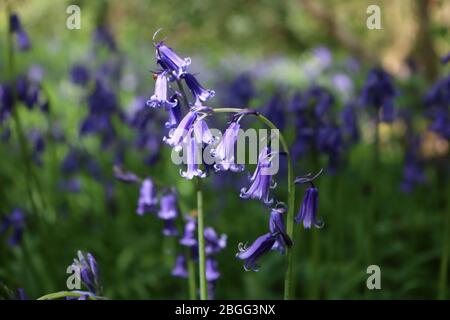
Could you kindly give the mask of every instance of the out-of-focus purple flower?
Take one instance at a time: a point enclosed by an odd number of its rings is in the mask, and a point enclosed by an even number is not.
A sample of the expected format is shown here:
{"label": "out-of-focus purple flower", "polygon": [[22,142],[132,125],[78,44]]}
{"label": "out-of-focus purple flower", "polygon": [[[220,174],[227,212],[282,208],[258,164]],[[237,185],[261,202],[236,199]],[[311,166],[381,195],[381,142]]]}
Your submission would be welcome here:
{"label": "out-of-focus purple flower", "polygon": [[232,121],[229,126],[226,130],[221,140],[216,148],[211,150],[211,155],[216,159],[216,163],[214,167],[216,171],[226,171],[230,170],[234,172],[239,172],[244,169],[244,165],[235,163],[235,145],[238,138],[239,133],[240,125],[237,121]]}
{"label": "out-of-focus purple flower", "polygon": [[227,235],[223,234],[219,237],[215,230],[211,227],[206,227],[204,230],[204,236],[206,244],[205,245],[205,251],[206,255],[210,255],[219,253],[221,251],[226,247],[227,241]]}
{"label": "out-of-focus purple flower", "polygon": [[186,147],[185,149],[187,154],[186,159],[187,157],[187,168],[185,172],[180,169],[180,173],[182,177],[189,180],[193,179],[196,175],[197,177],[202,178],[206,177],[206,172],[200,169],[200,165],[202,164],[202,149],[196,141],[195,137],[193,137],[192,132],[187,135],[186,141]]}
{"label": "out-of-focus purple flower", "polygon": [[17,291],[18,296],[18,300],[29,300],[28,296],[27,296],[24,288],[18,288]]}
{"label": "out-of-focus purple flower", "polygon": [[126,183],[138,183],[140,180],[140,178],[135,174],[129,171],[125,171],[119,166],[115,165],[113,168],[114,173],[114,177],[119,180]]}
{"label": "out-of-focus purple flower", "polygon": [[380,67],[370,70],[360,96],[360,102],[363,106],[367,106],[375,108],[378,116],[378,110],[382,109],[382,114],[381,121],[388,122],[392,122],[394,118],[394,110],[393,101],[397,93],[391,76]]}
{"label": "out-of-focus purple flower", "polygon": [[1,85],[0,86],[0,122],[3,122],[11,113],[13,105],[13,92],[11,86],[7,84],[3,84]]}
{"label": "out-of-focus purple flower", "polygon": [[167,109],[171,107],[175,106],[175,102],[171,102],[168,98],[167,89],[167,82],[166,73],[162,72],[156,75],[155,88],[154,94],[151,96],[150,100],[147,101],[147,105],[154,108],[159,108],[163,107]]}
{"label": "out-of-focus purple flower", "polygon": [[65,191],[68,192],[73,193],[77,193],[81,191],[81,184],[79,179],[74,178],[72,179],[66,180],[62,180],[59,184],[60,188]]}
{"label": "out-of-focus purple flower", "polygon": [[342,124],[341,129],[344,136],[348,138],[350,142],[354,143],[359,140],[359,132],[357,118],[355,105],[352,103],[347,103],[344,107],[340,115]]}
{"label": "out-of-focus purple flower", "polygon": [[156,194],[156,190],[153,182],[150,178],[146,178],[141,185],[137,209],[136,211],[138,215],[143,215],[146,213],[154,212],[155,209],[158,202]]}
{"label": "out-of-focus purple flower", "polygon": [[194,218],[188,217],[186,222],[185,225],[183,237],[180,240],[180,244],[184,246],[191,247],[193,247],[197,245],[196,231],[196,221]]}
{"label": "out-of-focus purple flower", "polygon": [[321,64],[323,68],[326,68],[331,64],[332,60],[332,55],[329,49],[326,47],[320,46],[322,47],[318,47],[313,50],[313,55],[318,59]]}
{"label": "out-of-focus purple flower", "polygon": [[71,68],[70,73],[70,79],[75,85],[86,86],[90,79],[90,73],[87,67],[82,64],[76,64]]}
{"label": "out-of-focus purple flower", "polygon": [[433,123],[430,125],[430,129],[449,141],[450,139],[450,74],[445,77],[437,81],[427,92],[424,98],[424,103],[426,107],[426,113],[427,117],[431,119]]}
{"label": "out-of-focus purple flower", "polygon": [[259,156],[257,166],[253,174],[250,179],[252,183],[249,188],[242,188],[240,193],[240,197],[244,199],[257,199],[263,201],[266,205],[270,205],[273,203],[273,199],[268,197],[270,197],[270,189],[276,188],[276,183],[273,183],[272,179],[272,175],[270,171],[272,156],[270,148],[264,147]]}
{"label": "out-of-focus purple flower", "polygon": [[285,111],[284,107],[285,103],[280,92],[276,92],[268,101],[265,108],[264,115],[274,123],[279,130],[284,130],[286,123],[285,115]]}
{"label": "out-of-focus purple flower", "polygon": [[250,101],[255,95],[255,89],[251,78],[248,73],[242,73],[232,80],[232,81],[226,88],[223,104],[228,106],[247,107]]}
{"label": "out-of-focus purple flower", "polygon": [[178,236],[178,230],[175,224],[175,219],[170,219],[168,220],[164,220],[164,226],[162,230],[162,234],[165,236],[170,237]]}
{"label": "out-of-focus purple flower", "polygon": [[219,279],[220,275],[220,273],[218,269],[218,265],[217,261],[213,258],[212,257],[208,257],[206,260],[206,280],[209,282],[213,282]]}
{"label": "out-of-focus purple flower", "polygon": [[91,293],[95,294],[99,294],[101,290],[99,279],[99,275],[97,263],[94,257],[90,252],[85,255],[80,251],[78,251],[77,256],[73,261],[72,266],[79,269],[81,280]]}
{"label": "out-of-focus purple flower", "polygon": [[18,99],[26,105],[30,109],[37,105],[41,99],[41,91],[40,84],[31,81],[25,75],[19,75],[16,81],[16,90]]}
{"label": "out-of-focus purple flower", "polygon": [[273,250],[277,250],[284,254],[286,248],[292,246],[292,241],[288,235],[287,235],[283,217],[286,211],[285,207],[275,207],[277,208],[272,208],[270,216],[269,225],[269,229],[271,233],[275,236],[276,240],[272,248]]}
{"label": "out-of-focus purple flower", "polygon": [[195,76],[189,73],[184,73],[180,78],[184,79],[186,84],[190,90],[195,99],[195,105],[201,105],[201,102],[204,102],[213,97],[214,97],[215,93],[213,90],[206,89],[202,86],[200,84],[196,78],[195,77]]}
{"label": "out-of-focus purple flower", "polygon": [[15,208],[10,214],[3,217],[2,223],[0,227],[0,235],[2,235],[11,229],[11,234],[8,239],[8,245],[12,247],[17,245],[21,242],[24,228],[25,226],[25,216],[22,210]]}
{"label": "out-of-focus purple flower", "polygon": [[170,71],[175,78],[179,79],[181,75],[185,73],[187,69],[191,62],[191,58],[186,58],[182,59],[169,47],[165,45],[163,40],[155,45],[156,49],[156,56],[157,62],[165,71]]}
{"label": "out-of-focus purple flower", "polygon": [[110,30],[107,26],[103,25],[97,27],[94,31],[93,36],[93,41],[95,45],[99,44],[106,47],[107,48],[111,51],[114,52],[117,50],[117,46],[114,38]]}
{"label": "out-of-focus purple flower", "polygon": [[70,149],[63,160],[61,164],[61,170],[66,174],[72,174],[80,170],[84,157],[82,152],[79,150],[75,148],[70,148]]}
{"label": "out-of-focus purple flower", "polygon": [[161,196],[160,201],[160,208],[158,213],[158,217],[163,220],[168,220],[175,219],[178,215],[179,213],[177,201],[177,196],[175,192],[171,191]]}
{"label": "out-of-focus purple flower", "polygon": [[274,245],[276,241],[276,237],[270,232],[259,237],[253,242],[251,246],[247,248],[241,243],[239,245],[239,251],[236,255],[237,258],[244,261],[244,269],[247,271],[258,271],[258,267],[257,262],[259,258],[271,250]]}
{"label": "out-of-focus purple flower", "polygon": [[409,147],[405,155],[404,162],[403,173],[403,177],[402,182],[400,187],[402,191],[408,193],[412,191],[417,185],[423,184],[426,182],[426,178],[424,168],[424,162],[420,155],[419,148],[420,150],[420,138],[414,137],[410,143]]}
{"label": "out-of-focus purple flower", "polygon": [[349,76],[347,74],[343,73],[336,73],[332,78],[332,83],[335,88],[345,96],[343,97],[348,97],[352,94],[353,88],[353,82]]}
{"label": "out-of-focus purple flower", "polygon": [[172,270],[171,272],[172,276],[177,277],[183,278],[187,278],[188,276],[187,263],[186,259],[184,255],[178,255],[176,259],[175,265]]}
{"label": "out-of-focus purple flower", "polygon": [[446,55],[441,57],[440,59],[441,63],[445,65],[446,64],[450,61],[450,52]]}
{"label": "out-of-focus purple flower", "polygon": [[27,34],[23,27],[17,14],[16,13],[12,13],[9,18],[9,28],[10,32],[15,34],[16,38],[17,44],[19,51],[25,51],[30,49],[31,48],[31,44]]}
{"label": "out-of-focus purple flower", "polygon": [[32,130],[30,133],[29,138],[33,147],[33,159],[38,165],[42,165],[42,156],[45,150],[45,142],[43,137],[40,131],[38,130]]}

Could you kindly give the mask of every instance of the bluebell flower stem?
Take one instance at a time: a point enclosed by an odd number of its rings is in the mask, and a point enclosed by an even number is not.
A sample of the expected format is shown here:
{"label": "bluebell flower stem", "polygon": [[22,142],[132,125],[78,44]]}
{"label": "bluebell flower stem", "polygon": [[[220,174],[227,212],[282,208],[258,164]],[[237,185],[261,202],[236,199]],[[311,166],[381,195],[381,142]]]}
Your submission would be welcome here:
{"label": "bluebell flower stem", "polygon": [[[82,292],[70,291],[61,291],[53,293],[47,294],[38,298],[37,300],[49,300],[62,299],[66,297],[73,297],[77,298],[81,297],[85,295],[86,294]],[[89,296],[89,300],[107,300],[105,297],[90,295]]]}
{"label": "bluebell flower stem", "polygon": [[[288,170],[288,200],[287,202],[288,208],[286,224],[286,231],[288,236],[292,239],[294,239],[294,231],[295,195],[294,173],[291,156],[288,146],[281,132],[279,130],[278,134],[283,151],[286,153]],[[294,298],[294,290],[295,288],[293,278],[293,265],[294,261],[293,256],[293,250],[289,249],[287,252],[287,265],[284,283],[284,299],[287,300]],[[236,113],[241,112],[244,110],[239,108],[215,108],[212,112],[221,113]],[[270,128],[275,130],[279,129],[270,120],[257,112],[256,117]]]}
{"label": "bluebell flower stem", "polygon": [[449,261],[450,241],[450,209],[448,200],[446,196],[450,190],[449,185],[445,180],[445,174],[443,173],[438,175],[438,181],[439,189],[444,191],[442,194],[444,195],[440,201],[443,209],[445,222],[443,239],[444,243],[443,244],[440,266],[438,288],[438,299],[445,300],[447,296],[448,280],[448,265]]}
{"label": "bluebell flower stem", "polygon": [[198,238],[199,262],[199,270],[200,292],[200,300],[208,300],[207,293],[206,270],[205,244],[204,235],[204,224],[203,203],[203,199],[202,182],[201,178],[197,178],[197,202]]}

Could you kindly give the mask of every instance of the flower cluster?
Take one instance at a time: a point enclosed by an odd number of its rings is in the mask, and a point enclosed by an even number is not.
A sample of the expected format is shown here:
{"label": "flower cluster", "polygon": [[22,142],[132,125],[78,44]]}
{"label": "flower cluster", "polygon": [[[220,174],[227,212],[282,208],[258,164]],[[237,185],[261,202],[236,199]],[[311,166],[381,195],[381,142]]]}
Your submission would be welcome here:
{"label": "flower cluster", "polygon": [[430,126],[430,130],[435,132],[445,139],[450,140],[450,73],[439,80],[429,89],[424,98],[424,102],[426,109],[426,115],[430,118],[432,122]]}
{"label": "flower cluster", "polygon": [[26,51],[30,49],[31,49],[31,43],[28,36],[21,23],[20,19],[16,13],[12,13],[9,18],[9,31],[16,36],[16,41],[18,50],[21,51]]}
{"label": "flower cluster", "polygon": [[78,250],[77,257],[73,261],[72,266],[74,269],[79,271],[80,279],[84,285],[85,285],[89,292],[82,296],[85,300],[89,294],[97,295],[101,294],[102,288],[99,281],[99,273],[97,264],[96,260],[91,253],[82,254],[84,253]]}

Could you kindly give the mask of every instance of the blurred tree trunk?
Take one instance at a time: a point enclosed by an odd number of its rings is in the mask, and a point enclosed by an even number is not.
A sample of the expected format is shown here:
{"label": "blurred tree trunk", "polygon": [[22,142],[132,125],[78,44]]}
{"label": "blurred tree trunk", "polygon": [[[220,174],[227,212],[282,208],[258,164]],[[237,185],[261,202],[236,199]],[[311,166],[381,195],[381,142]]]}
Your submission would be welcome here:
{"label": "blurred tree trunk", "polygon": [[415,44],[413,48],[412,55],[417,61],[428,79],[431,80],[435,80],[438,73],[438,57],[435,50],[433,40],[433,35],[431,34],[429,13],[430,9],[430,0],[414,0],[414,12],[417,25],[417,34]]}

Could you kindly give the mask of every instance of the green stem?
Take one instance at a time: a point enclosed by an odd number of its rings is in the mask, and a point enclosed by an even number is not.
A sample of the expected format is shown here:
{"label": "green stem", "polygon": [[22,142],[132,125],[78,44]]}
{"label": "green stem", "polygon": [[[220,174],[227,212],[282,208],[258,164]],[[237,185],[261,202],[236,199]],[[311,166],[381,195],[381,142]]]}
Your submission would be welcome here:
{"label": "green stem", "polygon": [[197,204],[198,238],[199,260],[199,270],[200,292],[200,300],[208,300],[207,293],[206,270],[205,244],[204,235],[204,224],[203,203],[202,180],[201,178],[197,178]]}
{"label": "green stem", "polygon": [[438,299],[442,300],[446,298],[447,294],[448,278],[448,265],[450,246],[450,209],[448,203],[447,197],[444,195],[449,193],[444,191],[449,189],[445,184],[445,171],[443,174],[441,170],[437,172],[441,171],[438,177],[439,190],[443,190],[443,196],[439,204],[443,209],[444,213],[445,225],[443,241],[444,241],[443,245],[441,258],[440,265],[439,280],[438,285]]}
{"label": "green stem", "polygon": [[197,298],[196,288],[195,273],[195,266],[190,249],[191,248],[186,248],[187,265],[188,273],[188,279],[189,299],[192,300],[196,300]]}
{"label": "green stem", "polygon": [[[274,124],[267,118],[257,112],[256,117],[272,129],[277,130],[281,145],[285,153],[286,153],[288,169],[288,208],[286,224],[286,232],[291,239],[294,239],[294,217],[295,195],[294,172],[291,157],[287,143],[282,134]],[[294,259],[293,258],[293,250],[289,249],[287,252],[287,266],[284,283],[284,299],[287,300],[292,299],[294,295],[293,266]],[[244,109],[236,108],[216,108],[211,111],[218,113],[235,113],[242,112]]]}
{"label": "green stem", "polygon": [[[61,299],[67,297],[81,297],[85,295],[86,293],[81,292],[69,291],[60,291],[58,292],[52,293],[44,295],[37,299],[38,300],[48,300]],[[99,296],[89,295],[89,300],[106,300],[106,298],[104,297]]]}

